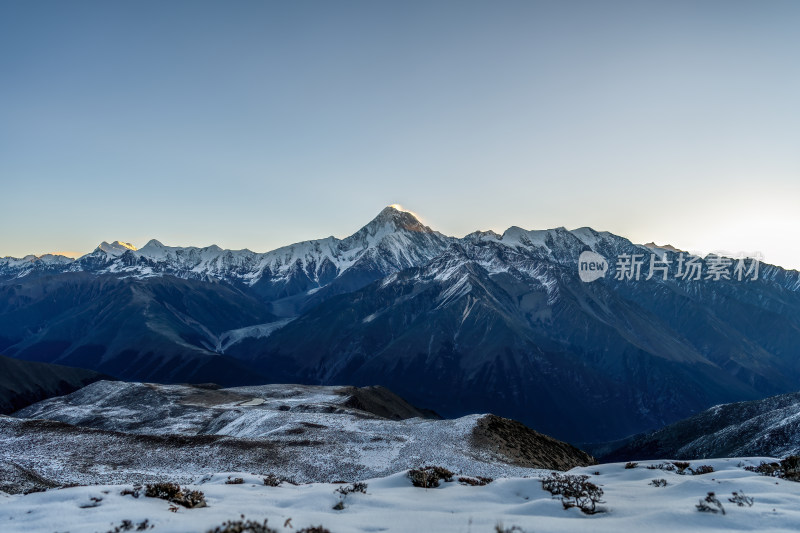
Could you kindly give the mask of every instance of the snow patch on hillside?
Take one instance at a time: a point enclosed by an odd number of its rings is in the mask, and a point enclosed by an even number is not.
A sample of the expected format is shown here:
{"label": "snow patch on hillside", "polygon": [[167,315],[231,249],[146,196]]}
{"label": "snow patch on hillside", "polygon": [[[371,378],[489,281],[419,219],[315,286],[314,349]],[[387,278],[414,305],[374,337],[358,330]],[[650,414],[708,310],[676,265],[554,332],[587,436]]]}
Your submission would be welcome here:
{"label": "snow patch on hillside", "polygon": [[263,338],[267,337],[279,329],[291,322],[295,318],[289,318],[267,323],[250,326],[227,331],[219,335],[216,350],[219,353],[223,353],[232,346],[248,338]]}

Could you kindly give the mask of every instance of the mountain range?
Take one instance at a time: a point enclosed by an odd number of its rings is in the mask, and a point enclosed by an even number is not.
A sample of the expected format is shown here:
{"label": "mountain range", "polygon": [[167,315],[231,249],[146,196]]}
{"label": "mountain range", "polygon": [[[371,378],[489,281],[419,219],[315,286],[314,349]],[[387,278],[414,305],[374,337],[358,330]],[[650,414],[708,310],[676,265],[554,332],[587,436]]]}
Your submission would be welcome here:
{"label": "mountain range", "polygon": [[[676,248],[637,245],[622,237],[588,228],[529,231],[514,226],[501,234],[488,231],[455,238],[433,231],[410,213],[390,206],[350,237],[307,241],[265,253],[189,247],[169,247],[153,240],[140,249],[119,241],[101,244],[93,252],[75,260],[53,256],[0,259],[0,352],[13,357],[89,368],[125,380],[236,385],[286,382],[326,385],[384,385],[415,404],[449,417],[488,411],[520,421],[559,438],[581,442],[609,440],[657,428],[719,403],[755,399],[796,390],[800,369],[800,273],[748,260],[749,278],[692,279],[682,276]],[[637,254],[649,260],[651,254],[670,261],[664,275],[627,279],[614,259]],[[608,259],[608,274],[591,283],[580,281],[578,259],[587,250]],[[710,272],[717,256],[692,259]]]}
{"label": "mountain range", "polygon": [[717,405],[689,418],[674,423],[653,432],[638,435],[616,442],[593,447],[605,461],[625,461],[664,458],[695,459],[756,456],[767,457],[785,457],[791,455],[800,455],[800,393],[791,393],[758,400]]}

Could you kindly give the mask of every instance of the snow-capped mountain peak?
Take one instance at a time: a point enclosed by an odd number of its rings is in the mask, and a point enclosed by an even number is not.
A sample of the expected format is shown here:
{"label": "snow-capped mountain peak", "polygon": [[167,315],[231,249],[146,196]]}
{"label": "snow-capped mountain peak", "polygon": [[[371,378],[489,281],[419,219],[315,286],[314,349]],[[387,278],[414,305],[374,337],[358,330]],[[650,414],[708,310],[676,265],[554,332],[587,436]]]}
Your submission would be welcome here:
{"label": "snow-capped mountain peak", "polygon": [[140,251],[161,249],[167,248],[165,245],[156,239],[150,239],[146,244]]}
{"label": "snow-capped mountain peak", "polygon": [[[202,248],[169,246],[153,239],[140,249],[124,241],[103,242],[91,253],[74,260],[58,257],[39,258],[32,256],[21,259],[7,258],[0,260],[0,277],[12,279],[25,276],[33,272],[46,273],[81,271],[139,277],[171,275],[176,277],[209,280],[213,279],[251,287],[257,285],[261,298],[279,299],[304,294],[308,296],[346,274],[343,286],[350,290],[410,267],[421,267],[444,252],[451,244],[460,243],[470,250],[468,254],[490,273],[512,270],[528,273],[539,280],[543,261],[573,268],[581,252],[590,249],[610,259],[623,252],[649,253],[649,249],[607,232],[599,232],[587,227],[569,230],[562,227],[543,230],[527,230],[513,225],[500,235],[492,231],[478,231],[459,239],[443,235],[427,226],[412,212],[397,205],[390,205],[381,210],[376,217],[350,236],[343,238],[330,237],[296,243],[263,253],[246,250],[229,250],[213,245]],[[780,281],[795,291],[800,284],[796,273]],[[770,271],[764,270],[763,275],[770,276]]]}
{"label": "snow-capped mountain peak", "polygon": [[390,273],[405,268],[422,265],[443,251],[453,239],[443,235],[422,224],[414,214],[393,204],[385,208],[371,221],[352,235],[339,242],[338,249],[344,252],[356,252],[358,260],[372,262],[373,268]]}
{"label": "snow-capped mountain peak", "polygon": [[[252,286],[263,281],[263,290],[280,298],[320,289],[355,266],[356,273],[350,277],[349,286],[360,285],[405,268],[422,265],[440,253],[453,239],[443,235],[422,224],[414,214],[397,206],[387,206],[371,221],[352,235],[343,239],[332,237],[302,242],[282,247],[266,253],[256,253],[249,250],[225,250],[215,245],[200,248],[169,246],[153,238],[139,249],[128,243],[118,241],[101,243],[93,252],[78,259],[69,269],[141,277],[168,275],[184,278],[215,279]],[[3,265],[14,269],[13,275],[24,275],[32,270],[28,267],[24,272],[13,264]]]}
{"label": "snow-capped mountain peak", "polygon": [[471,233],[465,236],[464,240],[470,242],[498,241],[502,239],[502,235],[499,234],[491,230],[483,231],[478,230]]}
{"label": "snow-capped mountain peak", "polygon": [[669,244],[661,245],[656,244],[656,243],[652,241],[644,244],[643,246],[656,251],[676,253],[684,252],[683,251]]}
{"label": "snow-capped mountain peak", "polygon": [[136,247],[129,243],[117,240],[110,243],[104,241],[97,247],[95,251],[101,251],[112,256],[119,256],[130,250],[131,251],[137,251]]}
{"label": "snow-capped mountain peak", "polygon": [[74,259],[60,254],[46,254],[36,257],[37,259],[45,264],[61,265],[68,264],[74,262]]}
{"label": "snow-capped mountain peak", "polygon": [[262,271],[253,282],[258,281],[266,271],[274,278],[287,279],[292,276],[305,278],[311,285],[312,290],[318,288],[357,265],[356,269],[367,272],[370,280],[380,273],[384,275],[413,266],[419,266],[440,253],[451,240],[421,223],[411,212],[401,209],[396,205],[386,207],[372,220],[353,234],[343,239],[332,237],[295,244],[263,254],[260,263]]}
{"label": "snow-capped mountain peak", "polygon": [[357,232],[354,236],[364,234],[373,237],[399,231],[407,231],[425,233],[435,233],[432,229],[422,224],[412,212],[400,209],[396,204],[385,208],[371,221]]}

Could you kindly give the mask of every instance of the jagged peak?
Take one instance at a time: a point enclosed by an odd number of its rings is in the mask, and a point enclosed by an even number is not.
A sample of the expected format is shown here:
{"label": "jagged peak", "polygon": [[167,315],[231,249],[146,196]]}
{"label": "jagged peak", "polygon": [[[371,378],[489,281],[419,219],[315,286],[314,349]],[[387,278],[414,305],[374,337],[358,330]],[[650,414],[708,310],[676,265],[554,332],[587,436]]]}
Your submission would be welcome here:
{"label": "jagged peak", "polygon": [[412,211],[405,208],[399,204],[392,204],[386,207],[380,212],[383,213],[387,212],[392,213],[409,213],[416,216]]}
{"label": "jagged peak", "polygon": [[511,226],[503,232],[501,238],[512,237],[517,237],[526,235],[530,232],[518,226]]}
{"label": "jagged peak", "polygon": [[490,230],[485,231],[477,230],[465,236],[464,239],[470,241],[477,241],[493,240],[498,241],[502,239],[502,235]]}
{"label": "jagged peak", "polygon": [[414,226],[404,229],[411,229],[419,231],[425,230],[432,231],[421,223],[418,216],[413,212],[404,208],[398,204],[393,204],[384,208],[374,220],[375,221],[384,221],[388,220],[404,226]]}
{"label": "jagged peak", "polygon": [[539,230],[526,230],[517,226],[511,226],[503,233],[502,238],[503,242],[516,243],[520,242],[538,245],[544,245],[548,237],[562,235],[570,233],[565,228],[561,227],[551,229]]}
{"label": "jagged peak", "polygon": [[150,239],[146,244],[141,250],[143,250],[147,248],[155,248],[162,249],[166,246],[159,241],[155,239]]}
{"label": "jagged peak", "polygon": [[97,247],[95,251],[100,251],[104,252],[109,255],[115,255],[113,256],[121,255],[128,251],[135,251],[138,249],[136,247],[129,243],[116,240],[111,243],[104,241]]}
{"label": "jagged peak", "polygon": [[49,253],[38,256],[37,255],[37,259],[46,263],[69,263],[75,261],[75,259],[58,253]]}
{"label": "jagged peak", "polygon": [[608,232],[599,232],[591,227],[587,226],[583,226],[570,231],[572,233],[578,235],[586,234],[594,236],[602,235]]}
{"label": "jagged peak", "polygon": [[662,245],[658,245],[652,241],[642,245],[650,249],[657,250],[666,251],[676,253],[683,252],[683,251],[669,244]]}
{"label": "jagged peak", "polygon": [[35,262],[52,263],[56,262],[65,263],[72,262],[76,259],[57,253],[46,253],[39,255],[29,254],[21,258],[18,258],[10,256],[6,256],[0,259],[7,264],[14,263],[37,263]]}
{"label": "jagged peak", "polygon": [[511,226],[502,235],[501,239],[515,241],[524,238],[532,242],[543,241],[549,237],[570,239],[574,237],[580,240],[595,240],[604,237],[609,237],[613,235],[606,232],[599,232],[588,226],[575,229],[576,230],[567,230],[565,227],[561,226],[555,228],[539,230],[527,230],[517,226]]}
{"label": "jagged peak", "polygon": [[357,232],[354,236],[359,235],[364,235],[375,236],[380,233],[385,232],[394,232],[402,230],[414,232],[429,233],[434,233],[432,229],[422,224],[415,214],[408,210],[403,209],[399,204],[393,204],[386,207],[371,221]]}

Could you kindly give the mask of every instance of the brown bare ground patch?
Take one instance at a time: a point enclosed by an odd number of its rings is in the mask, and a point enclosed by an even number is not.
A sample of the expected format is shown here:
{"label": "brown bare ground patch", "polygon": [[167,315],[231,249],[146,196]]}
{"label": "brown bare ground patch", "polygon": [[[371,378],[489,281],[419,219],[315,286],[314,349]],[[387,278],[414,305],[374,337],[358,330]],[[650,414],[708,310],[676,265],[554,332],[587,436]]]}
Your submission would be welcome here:
{"label": "brown bare ground patch", "polygon": [[472,433],[472,444],[479,449],[488,450],[501,456],[507,461],[518,466],[534,468],[543,468],[555,470],[568,470],[574,467],[596,464],[595,459],[590,455],[571,445],[535,431],[516,421],[489,414],[479,419]]}

